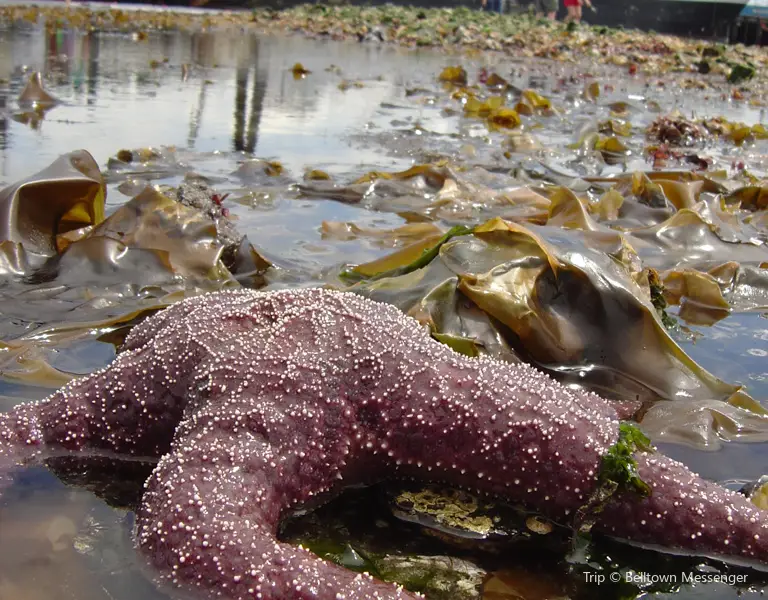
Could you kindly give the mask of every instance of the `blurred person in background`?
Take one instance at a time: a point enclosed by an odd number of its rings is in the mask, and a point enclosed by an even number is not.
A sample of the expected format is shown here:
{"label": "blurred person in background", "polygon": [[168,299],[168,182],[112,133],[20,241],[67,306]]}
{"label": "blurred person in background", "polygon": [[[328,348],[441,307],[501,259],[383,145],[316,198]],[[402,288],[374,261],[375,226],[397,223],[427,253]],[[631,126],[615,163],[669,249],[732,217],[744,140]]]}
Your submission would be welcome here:
{"label": "blurred person in background", "polygon": [[582,5],[584,4],[591,9],[594,10],[592,5],[591,0],[564,0],[564,5],[568,12],[564,20],[567,23],[572,21],[578,23],[582,20]]}
{"label": "blurred person in background", "polygon": [[481,0],[481,4],[482,10],[492,12],[501,13],[502,1],[504,0]]}
{"label": "blurred person in background", "polygon": [[552,20],[556,20],[558,8],[558,4],[559,0],[536,0],[536,10],[537,16],[546,16],[547,19]]}

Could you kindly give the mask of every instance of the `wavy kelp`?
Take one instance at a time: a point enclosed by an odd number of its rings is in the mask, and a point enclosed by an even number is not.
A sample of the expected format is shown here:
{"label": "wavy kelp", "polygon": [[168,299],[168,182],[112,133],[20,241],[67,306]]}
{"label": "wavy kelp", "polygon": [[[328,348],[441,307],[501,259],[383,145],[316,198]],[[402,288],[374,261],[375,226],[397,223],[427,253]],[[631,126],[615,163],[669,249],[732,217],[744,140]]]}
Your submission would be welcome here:
{"label": "wavy kelp", "polygon": [[[426,323],[439,339],[459,340],[479,353],[532,362],[567,382],[586,387],[621,402],[630,413],[635,413],[654,438],[691,443],[703,448],[719,448],[718,438],[764,441],[768,438],[768,412],[738,387],[718,380],[691,360],[671,337],[653,303],[648,271],[631,245],[633,237],[605,229],[567,229],[562,204],[555,204],[550,226],[521,225],[497,219],[475,227],[471,233],[443,243],[427,265],[401,274],[395,270],[349,288],[372,298],[389,302]],[[572,195],[574,206],[583,208]],[[356,272],[369,272],[365,265]]]}
{"label": "wavy kelp", "polygon": [[[97,166],[88,152],[78,151],[62,157],[47,169],[0,192],[6,269],[2,295],[6,320],[2,336],[8,341],[2,354],[3,376],[58,385],[69,375],[57,372],[44,361],[47,347],[129,326],[146,313],[151,313],[186,296],[239,285],[233,273],[238,273],[257,288],[260,275],[269,265],[242,235],[236,234],[211,189],[198,182],[184,182],[166,195],[148,186],[105,218],[105,185]],[[37,321],[40,314],[46,315],[44,321]]]}
{"label": "wavy kelp", "polygon": [[[92,225],[104,219],[105,186],[98,166],[87,152],[75,152],[62,157],[45,170],[0,192],[0,205],[2,209],[2,235],[7,273],[26,275],[30,269],[40,265],[45,260],[57,253],[56,237],[77,229]],[[51,187],[60,188],[62,193],[51,194]]]}
{"label": "wavy kelp", "polygon": [[[497,219],[475,228],[472,238],[457,239],[438,248],[435,235],[373,262],[355,266],[341,273],[344,284],[368,278],[351,289],[394,303],[429,324],[437,338],[468,354],[487,353],[513,360],[532,361],[574,385],[583,385],[621,401],[624,414],[634,413],[656,440],[685,442],[700,448],[718,449],[721,439],[766,441],[766,410],[737,385],[728,385],[706,372],[681,351],[668,329],[679,329],[664,309],[674,305],[682,322],[707,327],[739,311],[765,310],[768,257],[766,231],[759,216],[764,210],[758,178],[736,165],[733,180],[716,167],[728,159],[711,151],[713,137],[732,144],[748,138],[754,146],[764,136],[759,125],[734,138],[737,127],[724,120],[693,123],[673,114],[648,126],[647,136],[688,153],[649,147],[656,164],[662,151],[668,160],[683,163],[692,155],[694,170],[625,171],[597,177],[589,171],[608,171],[619,155],[637,151],[600,134],[601,130],[623,137],[631,135],[629,123],[610,120],[580,128],[579,141],[571,145],[570,177],[541,161],[540,184],[516,171],[513,180],[451,160],[417,166],[399,173],[373,172],[349,185],[311,183],[301,188],[305,195],[356,201],[378,210],[415,211],[431,219],[471,224],[490,217]],[[517,96],[526,107],[520,114],[533,115],[533,91],[508,90],[506,97],[490,95],[498,83],[469,86],[466,71],[446,69],[439,77],[451,99],[473,107],[464,117],[484,119]],[[608,103],[611,114],[631,117],[631,104]],[[592,83],[583,90],[584,99],[598,103],[601,87]],[[425,269],[414,260],[429,248],[437,258]],[[701,170],[700,147],[712,156]],[[551,118],[556,105],[538,101]],[[547,121],[530,122],[532,132]],[[647,349],[662,361],[647,360]]]}
{"label": "wavy kelp", "polygon": [[41,73],[35,71],[29,77],[25,86],[18,97],[17,102],[20,110],[11,116],[15,121],[29,125],[33,129],[38,129],[47,112],[56,106],[60,102],[45,89]]}

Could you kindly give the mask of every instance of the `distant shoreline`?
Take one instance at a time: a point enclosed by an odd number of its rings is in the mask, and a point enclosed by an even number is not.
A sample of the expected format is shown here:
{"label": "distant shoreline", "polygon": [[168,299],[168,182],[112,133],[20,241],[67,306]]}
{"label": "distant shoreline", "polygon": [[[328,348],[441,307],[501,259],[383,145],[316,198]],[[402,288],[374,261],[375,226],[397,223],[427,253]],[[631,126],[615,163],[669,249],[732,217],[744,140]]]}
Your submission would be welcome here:
{"label": "distant shoreline", "polygon": [[[757,19],[751,19],[740,26],[740,14],[747,5],[741,0],[728,0],[716,2],[696,0],[641,0],[600,0],[592,0],[598,12],[585,14],[584,25],[614,29],[624,29],[726,43],[740,42],[750,44],[768,42],[768,33],[762,30]],[[299,0],[151,0],[145,2],[101,2],[73,0],[70,5],[95,12],[113,9],[143,11],[161,13],[169,10],[188,15],[250,14],[254,11],[287,11],[313,5]],[[479,12],[480,0],[400,0],[372,3],[367,0],[348,0],[317,5],[325,6],[330,10],[384,8],[388,5],[407,10],[471,9]],[[66,6],[66,0],[46,0],[36,1],[0,0],[0,10],[18,7],[60,8]],[[503,0],[508,16],[532,14],[535,0]],[[489,18],[488,22],[492,27],[496,14],[484,13]],[[564,8],[561,0],[559,18],[563,17]],[[193,6],[196,2],[204,5]]]}
{"label": "distant shoreline", "polygon": [[[709,38],[724,38],[729,35],[728,27],[732,29],[747,3],[746,0],[703,1],[699,0],[596,0],[592,3],[598,8],[597,14],[585,14],[585,22],[611,27],[624,27],[675,35]],[[145,2],[86,2],[72,1],[73,5],[83,6],[96,10],[108,8],[162,10],[167,8],[198,13],[214,10],[250,10],[254,8],[270,8],[278,10],[294,7],[306,3],[301,0],[149,0]],[[391,0],[387,2],[371,2],[367,0],[346,0],[342,2],[329,2],[335,4],[367,6],[389,4],[419,8],[453,8],[462,6],[476,9],[480,9],[480,0]],[[62,5],[66,0],[44,0],[40,2],[24,2],[0,0],[0,7],[16,5]],[[536,0],[505,0],[505,5],[513,12],[526,11]],[[563,17],[564,9],[560,0],[559,18]]]}

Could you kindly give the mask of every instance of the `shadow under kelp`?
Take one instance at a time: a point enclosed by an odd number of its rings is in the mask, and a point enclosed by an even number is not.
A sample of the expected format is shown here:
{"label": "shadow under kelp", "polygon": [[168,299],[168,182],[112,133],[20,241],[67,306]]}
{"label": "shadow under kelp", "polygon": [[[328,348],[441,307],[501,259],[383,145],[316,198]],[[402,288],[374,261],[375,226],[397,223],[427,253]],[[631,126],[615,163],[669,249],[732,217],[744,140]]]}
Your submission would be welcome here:
{"label": "shadow under kelp", "polygon": [[450,239],[443,239],[427,265],[409,269],[410,254],[403,250],[381,264],[392,270],[372,276],[369,264],[342,273],[348,279],[363,278],[348,289],[394,305],[428,325],[438,339],[468,354],[484,353],[511,361],[520,360],[533,363],[569,385],[595,391],[618,402],[619,413],[626,417],[634,414],[655,441],[673,441],[707,449],[717,449],[722,440],[768,441],[768,412],[739,386],[724,383],[699,366],[681,349],[663,323],[651,284],[654,272],[643,267],[638,255],[623,234],[603,228],[567,229],[549,226],[522,225],[495,219]]}

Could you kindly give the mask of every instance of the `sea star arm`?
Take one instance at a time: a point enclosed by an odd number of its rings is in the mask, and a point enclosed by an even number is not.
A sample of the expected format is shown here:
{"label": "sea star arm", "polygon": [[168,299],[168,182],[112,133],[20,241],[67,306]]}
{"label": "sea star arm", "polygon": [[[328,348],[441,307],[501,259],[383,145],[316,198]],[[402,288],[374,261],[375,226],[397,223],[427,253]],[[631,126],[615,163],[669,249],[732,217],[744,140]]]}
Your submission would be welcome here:
{"label": "sea star arm", "polygon": [[107,367],[70,382],[42,401],[21,405],[11,412],[0,415],[0,482],[8,483],[10,470],[16,465],[62,453],[110,453],[156,458],[168,451],[176,426],[181,419],[189,398],[186,377],[168,356],[183,356],[192,362],[203,355],[204,351],[190,336],[178,335],[173,330],[196,305],[194,301],[179,303],[134,327],[116,359]]}
{"label": "sea star arm", "polygon": [[58,454],[83,452],[91,454],[108,453],[146,457],[158,457],[168,450],[175,428],[183,413],[187,397],[179,390],[172,390],[173,386],[157,386],[152,381],[158,374],[154,368],[153,354],[157,351],[152,345],[124,352],[107,368],[71,382],[44,400],[24,405],[9,413],[0,416],[0,456],[17,463],[25,462],[36,457],[43,458]]}
{"label": "sea star arm", "polygon": [[630,492],[626,492],[613,500],[605,507],[596,524],[597,530],[622,539],[698,555],[734,559],[754,566],[758,563],[768,564],[768,512],[759,509],[744,496],[697,476],[682,464],[658,453],[636,453],[639,475],[652,489],[650,496],[642,498]]}
{"label": "sea star arm", "polygon": [[[400,381],[396,393],[374,389],[359,408],[358,418],[367,423],[375,453],[386,456],[391,474],[443,482],[504,498],[544,513],[557,521],[576,523],[576,515],[588,504],[599,483],[603,455],[617,439],[618,422],[608,402],[591,393],[574,392],[560,386],[534,369],[518,365],[514,370],[498,370],[498,362],[466,362],[437,347],[431,354],[445,352],[445,356],[428,364],[420,363],[412,356],[427,352],[413,342],[407,351],[399,349],[397,361],[383,360],[382,365],[397,364],[398,373],[382,372],[381,381]],[[595,530],[626,540],[702,556],[722,557],[751,564],[768,562],[768,514],[755,506],[745,497],[699,477],[681,464],[658,453],[636,452],[640,477],[651,487],[651,496],[643,497],[631,490],[619,491],[596,518]],[[363,369],[353,387],[372,379],[369,370]],[[397,427],[392,426],[391,415],[398,414]]]}
{"label": "sea star arm", "polygon": [[172,451],[163,457],[150,478],[137,518],[136,540],[139,547],[165,579],[177,586],[204,590],[234,599],[351,600],[390,600],[416,598],[395,585],[383,583],[366,574],[358,574],[323,561],[305,549],[277,541],[277,529],[284,510],[310,499],[316,492],[333,488],[338,481],[338,473],[325,468],[325,460],[318,454],[305,453],[303,449],[322,446],[329,456],[342,454],[347,432],[340,431],[338,436],[308,435],[304,431],[326,431],[325,416],[317,415],[313,428],[288,431],[280,424],[287,415],[267,397],[261,397],[256,404],[236,395],[231,401],[217,399],[181,423]]}

